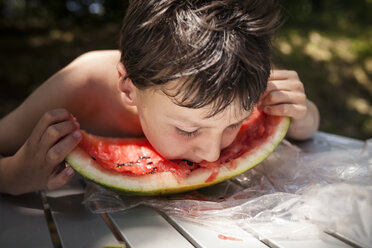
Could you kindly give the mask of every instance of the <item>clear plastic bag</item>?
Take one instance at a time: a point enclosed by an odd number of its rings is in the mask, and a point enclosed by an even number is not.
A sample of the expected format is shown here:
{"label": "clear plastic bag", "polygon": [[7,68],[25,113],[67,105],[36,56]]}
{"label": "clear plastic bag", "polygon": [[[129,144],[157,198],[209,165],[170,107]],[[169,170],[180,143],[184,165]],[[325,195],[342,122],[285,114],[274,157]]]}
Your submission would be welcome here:
{"label": "clear plastic bag", "polygon": [[305,232],[306,238],[319,235],[320,230],[341,233],[360,244],[368,247],[372,242],[372,140],[367,140],[362,148],[354,148],[343,139],[332,138],[327,136],[314,140],[316,147],[323,147],[324,151],[308,151],[300,148],[286,141],[282,142],[277,148],[264,162],[252,169],[232,179],[214,186],[186,193],[159,197],[142,197],[121,195],[89,182],[84,202],[89,209],[96,213],[124,210],[141,204],[153,207],[168,214],[211,226],[223,226],[227,223],[237,225],[247,231],[273,238],[281,238],[302,239]]}

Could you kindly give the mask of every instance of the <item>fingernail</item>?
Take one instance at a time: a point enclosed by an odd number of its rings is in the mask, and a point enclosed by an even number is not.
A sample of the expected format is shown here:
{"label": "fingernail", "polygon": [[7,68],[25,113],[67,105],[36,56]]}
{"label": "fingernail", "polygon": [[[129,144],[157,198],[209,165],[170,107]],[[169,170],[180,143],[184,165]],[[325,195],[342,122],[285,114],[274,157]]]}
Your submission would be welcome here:
{"label": "fingernail", "polygon": [[72,114],[70,114],[72,118],[73,121],[77,122],[77,118]]}
{"label": "fingernail", "polygon": [[81,138],[81,136],[82,136],[80,131],[79,130],[75,130],[72,134],[75,138]]}
{"label": "fingernail", "polygon": [[74,174],[74,170],[70,167],[67,167],[66,172],[65,170],[66,175],[70,176]]}
{"label": "fingernail", "polygon": [[80,128],[80,126],[79,122],[78,122],[74,120],[74,125],[78,128]]}

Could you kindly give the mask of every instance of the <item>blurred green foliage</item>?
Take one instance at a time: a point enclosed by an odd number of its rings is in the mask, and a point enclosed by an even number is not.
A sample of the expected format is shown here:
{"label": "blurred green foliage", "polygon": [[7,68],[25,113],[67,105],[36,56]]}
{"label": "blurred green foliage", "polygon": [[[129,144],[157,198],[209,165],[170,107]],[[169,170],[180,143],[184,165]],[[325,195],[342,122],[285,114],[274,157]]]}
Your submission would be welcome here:
{"label": "blurred green foliage", "polygon": [[[352,1],[342,0],[282,0],[283,16],[285,21],[274,42],[274,65],[278,68],[296,70],[305,86],[308,97],[318,105],[321,113],[321,130],[362,139],[372,138],[372,17],[372,0],[356,0]],[[116,49],[121,22],[128,1],[90,0],[60,0],[56,1],[40,0],[0,0],[0,116],[3,116],[21,103],[31,91],[77,56],[89,50],[106,49]]]}

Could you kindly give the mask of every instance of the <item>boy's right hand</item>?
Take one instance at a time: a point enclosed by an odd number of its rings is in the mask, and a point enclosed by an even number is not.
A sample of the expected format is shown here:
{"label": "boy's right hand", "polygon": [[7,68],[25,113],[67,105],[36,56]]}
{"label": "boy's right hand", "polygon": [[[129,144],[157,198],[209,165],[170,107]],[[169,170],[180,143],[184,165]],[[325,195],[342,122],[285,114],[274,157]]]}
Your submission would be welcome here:
{"label": "boy's right hand", "polygon": [[61,170],[59,165],[64,159],[76,146],[80,141],[82,136],[79,130],[80,126],[76,119],[66,109],[56,109],[47,112],[42,116],[33,130],[30,136],[23,145],[12,158],[11,163],[11,177],[14,184],[12,182],[12,192],[15,194],[20,194],[37,190],[46,189],[52,190],[61,187],[71,179],[74,173],[72,168],[68,166]]}

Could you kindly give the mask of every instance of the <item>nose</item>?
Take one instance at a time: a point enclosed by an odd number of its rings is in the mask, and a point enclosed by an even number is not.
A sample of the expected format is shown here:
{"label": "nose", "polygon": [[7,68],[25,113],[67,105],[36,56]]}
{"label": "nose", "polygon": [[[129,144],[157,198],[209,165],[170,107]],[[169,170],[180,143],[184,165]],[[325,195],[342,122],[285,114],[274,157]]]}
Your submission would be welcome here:
{"label": "nose", "polygon": [[211,137],[199,143],[198,148],[196,154],[199,158],[205,161],[212,162],[213,162],[219,159],[221,148],[221,137]]}

